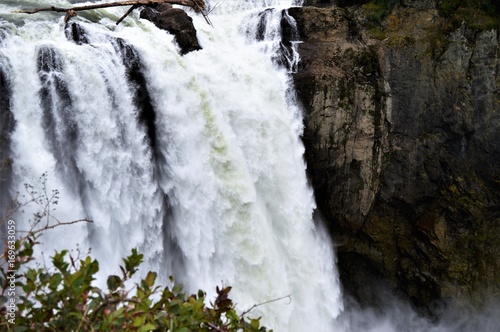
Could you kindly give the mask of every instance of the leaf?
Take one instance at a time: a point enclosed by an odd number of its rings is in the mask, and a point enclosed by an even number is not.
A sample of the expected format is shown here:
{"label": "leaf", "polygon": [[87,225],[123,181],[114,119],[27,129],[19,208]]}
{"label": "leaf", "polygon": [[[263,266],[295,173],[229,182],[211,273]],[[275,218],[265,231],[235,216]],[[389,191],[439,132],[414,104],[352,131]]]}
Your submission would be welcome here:
{"label": "leaf", "polygon": [[136,270],[137,267],[142,263],[143,259],[143,254],[138,254],[137,249],[133,248],[131,253],[127,258],[123,259],[125,266],[126,271],[130,274],[130,276],[134,274]]}
{"label": "leaf", "polygon": [[117,318],[122,317],[123,314],[126,309],[125,307],[122,307],[117,310],[111,312],[109,316],[110,319],[114,319]]}
{"label": "leaf", "polygon": [[55,291],[60,284],[62,280],[62,275],[59,273],[57,273],[53,275],[52,276],[50,279],[49,288],[50,289],[54,291]]}
{"label": "leaf", "polygon": [[250,324],[250,325],[254,330],[258,330],[260,326],[260,318],[258,319],[251,319]]}
{"label": "leaf", "polygon": [[30,280],[35,281],[37,276],[37,271],[33,269],[30,269],[26,272],[25,277]]}
{"label": "leaf", "polygon": [[136,327],[143,326],[145,322],[146,318],[146,316],[139,316],[135,317],[135,318],[133,322],[133,326]]}
{"label": "leaf", "polygon": [[178,332],[191,332],[191,331],[190,329],[186,327],[183,327],[175,331]]}
{"label": "leaf", "polygon": [[83,271],[82,269],[81,269],[70,275],[68,279],[69,284],[73,286],[73,288],[76,287],[78,287],[81,283],[84,276]]}
{"label": "leaf", "polygon": [[64,274],[64,273],[68,271],[69,264],[64,260],[65,256],[68,252],[67,250],[63,250],[60,252],[56,252],[52,258],[53,265],[60,271]]}
{"label": "leaf", "polygon": [[147,323],[146,325],[141,326],[138,330],[138,332],[147,332],[153,330],[155,330],[157,328],[156,325],[155,325],[151,323]]}
{"label": "leaf", "polygon": [[222,290],[222,292],[226,295],[231,291],[232,287],[230,286],[227,287]]}
{"label": "leaf", "polygon": [[41,272],[39,275],[39,277],[40,283],[44,284],[48,283],[51,277],[50,273]]}
{"label": "leaf", "polygon": [[183,288],[183,285],[181,284],[177,284],[172,288],[172,292],[175,294],[177,294],[181,292]]}
{"label": "leaf", "polygon": [[225,299],[221,301],[217,302],[218,308],[223,309],[227,309],[231,307],[232,305],[232,300],[230,299]]}
{"label": "leaf", "polygon": [[107,280],[107,286],[110,291],[114,291],[120,286],[122,282],[121,278],[115,275],[110,275]]}
{"label": "leaf", "polygon": [[170,307],[168,308],[168,312],[172,313],[176,315],[180,313],[181,310],[180,303],[178,300],[175,300],[170,303]]}
{"label": "leaf", "polygon": [[136,294],[138,298],[140,298],[142,300],[146,298],[146,294],[142,289],[138,288],[137,289]]}
{"label": "leaf", "polygon": [[158,273],[149,271],[145,279],[145,282],[147,286],[151,288],[154,284]]}

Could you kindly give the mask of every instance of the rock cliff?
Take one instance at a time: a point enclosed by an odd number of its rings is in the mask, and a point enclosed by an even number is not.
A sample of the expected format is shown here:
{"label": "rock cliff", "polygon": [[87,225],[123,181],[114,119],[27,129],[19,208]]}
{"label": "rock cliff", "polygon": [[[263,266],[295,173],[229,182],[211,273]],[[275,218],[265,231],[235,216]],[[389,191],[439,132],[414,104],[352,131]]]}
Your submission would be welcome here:
{"label": "rock cliff", "polygon": [[299,71],[294,76],[297,92],[306,112],[304,138],[309,174],[321,212],[337,245],[338,265],[345,290],[366,305],[373,301],[372,280],[388,281],[391,286],[407,296],[419,307],[434,315],[442,302],[478,305],[499,294],[500,288],[500,78],[500,47],[498,30],[444,17],[434,1],[405,1],[382,18],[376,6],[366,1],[311,1],[312,6],[288,9],[296,20],[302,42],[299,46],[301,61]]}

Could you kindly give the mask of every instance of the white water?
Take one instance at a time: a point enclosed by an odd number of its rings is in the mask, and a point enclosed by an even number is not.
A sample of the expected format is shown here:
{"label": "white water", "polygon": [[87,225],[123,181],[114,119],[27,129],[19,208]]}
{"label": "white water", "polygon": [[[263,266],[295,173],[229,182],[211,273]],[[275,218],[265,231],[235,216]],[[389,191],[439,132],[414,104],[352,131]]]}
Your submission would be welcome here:
{"label": "white water", "polygon": [[[138,19],[136,14],[117,27],[113,23],[126,9],[98,10],[74,19],[85,29],[89,44],[78,45],[66,38],[61,17],[47,14],[19,19],[11,14],[0,15],[0,26],[7,36],[0,43],[0,61],[8,75],[12,90],[11,103],[16,125],[12,137],[14,184],[10,192],[22,191],[23,182],[35,184],[42,173],[48,172],[48,188],[59,188],[61,198],[53,215],[64,221],[87,217],[95,221],[90,225],[79,224],[58,228],[43,237],[43,248],[50,255],[54,249],[71,248],[78,242],[82,248],[91,247],[93,255],[100,260],[103,274],[116,273],[122,258],[135,246],[146,256],[144,268],[160,271],[164,282],[171,273],[192,292],[200,288],[209,291],[220,284],[233,286],[233,297],[241,311],[262,302],[290,295],[292,299],[267,304],[254,310],[256,316],[263,315],[262,323],[278,331],[334,331],[335,320],[342,308],[331,243],[313,220],[314,198],[306,178],[302,144],[299,138],[302,128],[301,114],[290,91],[288,73],[271,62],[276,43],[270,41],[280,37],[275,29],[267,28],[263,42],[252,41],[255,17],[266,6],[286,8],[293,4],[289,1],[222,1],[210,15],[213,26],[208,26],[200,16],[193,16],[203,50],[180,56],[171,35],[159,30],[150,22]],[[156,116],[156,149],[151,148],[143,125],[139,123],[134,98],[136,89],[127,78],[116,39],[121,38],[135,49],[141,60],[142,71]],[[41,62],[52,66],[46,72],[40,71]],[[19,214],[19,222],[27,222],[26,214]],[[280,25],[268,18],[267,27]],[[0,5],[3,14],[13,6]],[[23,0],[18,7],[29,4]]]}

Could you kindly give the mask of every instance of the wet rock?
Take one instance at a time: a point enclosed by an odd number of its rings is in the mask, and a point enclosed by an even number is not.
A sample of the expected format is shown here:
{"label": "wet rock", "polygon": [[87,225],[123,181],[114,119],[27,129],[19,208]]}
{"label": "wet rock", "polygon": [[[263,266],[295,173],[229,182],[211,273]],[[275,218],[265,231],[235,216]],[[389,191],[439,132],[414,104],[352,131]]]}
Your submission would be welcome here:
{"label": "wet rock", "polygon": [[167,4],[160,4],[162,5],[151,7],[147,7],[142,10],[140,14],[141,18],[146,19],[154,23],[159,28],[167,31],[174,35],[176,42],[179,46],[182,55],[186,54],[190,52],[202,49],[197,38],[196,30],[193,24],[192,19],[184,10],[175,8]]}
{"label": "wet rock", "polygon": [[7,61],[2,57],[0,57],[0,91],[3,91],[0,95],[0,187],[5,189],[0,192],[0,215],[5,216],[11,202],[8,188],[10,187],[12,167],[12,161],[10,157],[11,148],[10,147],[11,141],[10,136],[15,126],[15,120],[11,111],[11,78],[9,74],[9,67]]}
{"label": "wet rock", "polygon": [[89,41],[87,37],[87,34],[84,28],[79,24],[75,22],[70,22],[72,23],[67,22],[65,26],[65,34],[68,40],[73,40],[76,44],[80,45],[85,44],[89,44]]}

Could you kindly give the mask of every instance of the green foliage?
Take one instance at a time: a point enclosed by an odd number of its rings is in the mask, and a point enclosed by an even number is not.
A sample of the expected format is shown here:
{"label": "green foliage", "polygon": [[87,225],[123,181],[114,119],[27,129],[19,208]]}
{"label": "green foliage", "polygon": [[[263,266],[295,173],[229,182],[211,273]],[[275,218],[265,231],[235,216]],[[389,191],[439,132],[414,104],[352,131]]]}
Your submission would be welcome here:
{"label": "green foliage", "polygon": [[[88,256],[77,261],[65,251],[57,252],[52,257],[53,269],[29,268],[23,275],[18,275],[16,284],[23,292],[19,298],[14,325],[10,322],[4,306],[0,320],[0,329],[6,331],[173,331],[179,332],[198,331],[268,331],[260,325],[259,319],[245,319],[246,312],[238,316],[234,303],[229,297],[231,287],[216,288],[217,296],[214,303],[206,304],[206,293],[200,290],[197,294],[189,295],[182,290],[182,285],[176,284],[171,277],[172,287],[163,288],[156,285],[156,272],[150,272],[129,291],[125,283],[135,274],[143,260],[143,255],[133,249],[130,255],[123,259],[124,264],[120,267],[122,276],[112,275],[107,278],[107,291],[91,285],[99,268],[99,263]],[[18,269],[32,258],[34,241],[26,241],[24,246],[17,254]],[[6,272],[1,270],[0,284],[3,290],[8,289]]]}

